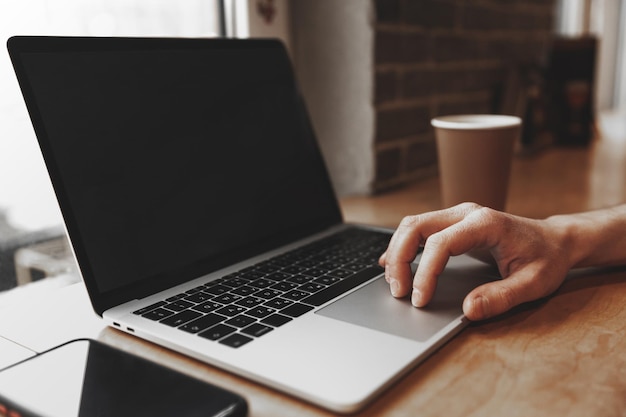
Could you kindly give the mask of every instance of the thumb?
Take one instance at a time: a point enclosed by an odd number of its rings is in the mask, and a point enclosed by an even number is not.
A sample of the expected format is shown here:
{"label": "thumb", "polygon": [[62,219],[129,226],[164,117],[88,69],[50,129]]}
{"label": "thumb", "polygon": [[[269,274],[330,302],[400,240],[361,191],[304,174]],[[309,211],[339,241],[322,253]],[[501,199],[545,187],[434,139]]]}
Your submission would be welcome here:
{"label": "thumb", "polygon": [[547,295],[546,289],[541,287],[538,282],[520,271],[506,278],[481,285],[470,292],[466,297],[463,304],[463,311],[466,317],[473,321],[486,319],[503,313],[518,305]]}

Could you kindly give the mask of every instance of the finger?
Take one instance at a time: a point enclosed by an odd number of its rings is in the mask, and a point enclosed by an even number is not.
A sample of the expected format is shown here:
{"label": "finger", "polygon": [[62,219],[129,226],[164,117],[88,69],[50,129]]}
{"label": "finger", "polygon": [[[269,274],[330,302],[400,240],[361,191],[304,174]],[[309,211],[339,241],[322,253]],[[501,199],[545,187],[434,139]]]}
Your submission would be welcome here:
{"label": "finger", "polygon": [[385,279],[389,284],[392,295],[396,297],[401,297],[405,296],[410,292],[412,279],[411,263],[413,262],[421,246],[428,236],[434,230],[448,225],[447,221],[441,225],[442,221],[433,213],[427,213],[427,214],[405,217],[400,224],[391,239],[387,250],[381,258],[385,268]]}
{"label": "finger", "polygon": [[537,283],[533,272],[526,270],[516,273],[504,279],[484,284],[471,291],[466,297],[463,304],[463,309],[465,316],[469,319],[474,321],[487,319],[503,313],[520,304],[543,297],[547,295],[555,289],[549,288],[545,288]]}
{"label": "finger", "polygon": [[499,234],[496,225],[489,221],[490,214],[488,209],[472,212],[461,221],[456,223],[445,229],[433,234],[427,240],[413,281],[412,304],[417,307],[424,307],[432,298],[436,288],[438,276],[442,273],[450,257],[462,254],[477,248],[489,248],[498,242],[489,240],[494,236]]}
{"label": "finger", "polygon": [[386,261],[386,251],[379,257],[378,262],[380,266],[385,267]]}
{"label": "finger", "polygon": [[385,278],[390,285],[391,293],[397,297],[402,297],[410,293],[412,280],[411,263],[415,258],[421,246],[429,236],[463,219],[470,212],[480,207],[474,204],[467,203],[447,209],[404,218],[391,238],[389,246],[382,259],[385,269]]}

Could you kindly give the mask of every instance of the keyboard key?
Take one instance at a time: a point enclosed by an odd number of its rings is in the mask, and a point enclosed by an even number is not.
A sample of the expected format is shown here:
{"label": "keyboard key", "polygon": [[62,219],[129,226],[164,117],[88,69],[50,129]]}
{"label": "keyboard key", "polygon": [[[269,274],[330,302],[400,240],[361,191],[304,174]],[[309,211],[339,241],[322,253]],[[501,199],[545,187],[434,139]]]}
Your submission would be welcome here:
{"label": "keyboard key", "polygon": [[241,328],[245,327],[257,321],[257,319],[242,314],[237,316],[236,316],[224,322],[226,324]]}
{"label": "keyboard key", "polygon": [[228,286],[232,288],[236,288],[244,285],[248,283],[250,281],[237,277],[232,277],[234,278],[229,278],[224,280],[221,284]]}
{"label": "keyboard key", "polygon": [[246,270],[242,271],[238,274],[240,278],[248,280],[253,280],[258,279],[264,276],[266,274],[264,273],[259,271],[249,270]]}
{"label": "keyboard key", "polygon": [[158,321],[164,318],[174,314],[174,312],[163,308],[157,308],[147,313],[142,315],[142,316],[151,320]]}
{"label": "keyboard key", "polygon": [[271,299],[278,296],[282,294],[282,292],[277,290],[271,289],[264,289],[254,294],[255,297],[257,297],[265,299]]}
{"label": "keyboard key", "polygon": [[276,265],[280,267],[287,267],[293,264],[293,258],[290,253],[286,253],[286,254],[280,256],[272,259],[272,262]]}
{"label": "keyboard key", "polygon": [[212,313],[211,313],[197,319],[187,323],[179,328],[184,331],[191,333],[197,333],[201,331],[217,324],[221,322],[227,317]]}
{"label": "keyboard key", "polygon": [[254,323],[240,331],[243,333],[256,337],[259,337],[264,335],[268,333],[273,330],[273,328],[259,323]]}
{"label": "keyboard key", "polygon": [[188,322],[201,316],[202,314],[196,311],[190,310],[186,310],[181,312],[174,315],[168,317],[160,321],[162,323],[172,327],[177,327],[182,325]]}
{"label": "keyboard key", "polygon": [[318,283],[311,282],[303,285],[298,288],[299,290],[304,291],[311,293],[314,293],[323,289],[327,287],[326,286]]}
{"label": "keyboard key", "polygon": [[275,312],[277,310],[268,307],[262,306],[257,306],[247,311],[247,314],[257,318],[262,318],[267,316]]}
{"label": "keyboard key", "polygon": [[165,301],[169,303],[186,297],[189,295],[186,293],[183,293],[167,298]]}
{"label": "keyboard key", "polygon": [[236,305],[228,305],[224,307],[215,311],[215,313],[224,315],[229,317],[233,317],[238,314],[242,313],[247,310],[244,307]]}
{"label": "keyboard key", "polygon": [[327,275],[316,279],[313,282],[325,285],[326,286],[331,285],[335,283],[340,280],[340,278]]}
{"label": "keyboard key", "polygon": [[335,269],[337,270],[330,271],[328,274],[328,275],[342,279],[354,274],[354,273],[355,272],[344,269]]}
{"label": "keyboard key", "polygon": [[243,287],[235,288],[230,292],[238,295],[245,296],[252,294],[257,291],[258,291],[258,288],[256,288],[248,286],[241,286]]}
{"label": "keyboard key", "polygon": [[302,265],[290,265],[282,270],[281,272],[294,275],[299,274],[306,270],[308,268]]}
{"label": "keyboard key", "polygon": [[205,292],[207,288],[208,288],[221,284],[224,279],[225,278],[218,278],[220,279],[216,279],[204,284],[205,289],[204,290]]}
{"label": "keyboard key", "polygon": [[270,286],[274,284],[276,282],[265,278],[261,278],[251,282],[249,285],[253,286],[257,288],[265,288]]}
{"label": "keyboard key", "polygon": [[335,269],[341,268],[343,264],[339,262],[328,261],[320,265],[319,266],[319,267],[326,270],[331,271]]}
{"label": "keyboard key", "polygon": [[275,281],[281,281],[286,279],[292,276],[291,274],[285,273],[281,271],[282,272],[277,272],[267,275],[266,278]]}
{"label": "keyboard key", "polygon": [[293,304],[295,302],[293,301],[278,297],[264,303],[265,306],[279,310]]}
{"label": "keyboard key", "polygon": [[146,307],[140,309],[133,312],[133,314],[139,315],[143,315],[148,312],[162,306],[166,304],[166,302],[162,301],[157,302]]}
{"label": "keyboard key", "polygon": [[311,276],[301,275],[296,275],[292,277],[287,279],[288,282],[292,282],[298,284],[303,284],[309,282],[313,279]]}
{"label": "keyboard key", "polygon": [[372,266],[349,277],[315,294],[313,294],[301,300],[304,303],[315,306],[319,306],[333,299],[351,289],[383,273],[384,271],[382,267],[376,266]]}
{"label": "keyboard key", "polygon": [[208,301],[206,302],[192,307],[192,309],[203,313],[207,313],[223,307],[223,305],[219,303],[217,303],[213,301]]}
{"label": "keyboard key", "polygon": [[274,327],[278,327],[292,320],[292,318],[277,313],[269,316],[261,320],[261,323],[267,324]]}
{"label": "keyboard key", "polygon": [[263,299],[251,296],[238,301],[235,303],[244,307],[251,308],[262,303],[265,300]]}
{"label": "keyboard key", "polygon": [[187,291],[185,292],[188,294],[193,294],[197,292],[201,291],[205,288],[204,285],[201,285]]}
{"label": "keyboard key", "polygon": [[266,275],[274,273],[276,271],[280,270],[282,267],[279,265],[274,264],[273,265],[271,261],[267,261],[256,265],[254,271],[257,271]]}
{"label": "keyboard key", "polygon": [[232,348],[236,348],[240,347],[253,340],[253,339],[247,336],[240,334],[234,334],[232,335],[227,337],[219,342],[219,343],[232,347]]}
{"label": "keyboard key", "polygon": [[306,269],[315,267],[319,264],[318,263],[312,260],[307,259],[299,262],[298,261],[298,265],[303,267]]}
{"label": "keyboard key", "polygon": [[228,293],[226,293],[219,296],[215,297],[210,301],[212,301],[224,304],[229,304],[239,300],[242,299],[242,296]]}
{"label": "keyboard key", "polygon": [[216,295],[220,295],[224,293],[229,292],[231,288],[221,284],[218,284],[205,289],[204,291],[210,294]]}
{"label": "keyboard key", "polygon": [[348,265],[346,265],[342,268],[344,268],[351,271],[356,272],[360,271],[370,266],[369,264],[366,264],[358,262],[357,263],[353,263]]}
{"label": "keyboard key", "polygon": [[313,268],[306,270],[308,271],[303,272],[303,274],[312,277],[318,277],[327,274],[329,271],[327,269],[323,269],[318,267],[319,268]]}
{"label": "keyboard key", "polygon": [[282,297],[297,301],[298,300],[302,299],[310,295],[310,293],[296,289],[298,290],[293,290],[287,293],[282,295]]}
{"label": "keyboard key", "polygon": [[195,304],[198,304],[209,300],[213,295],[202,292],[197,292],[195,293],[190,295],[184,298],[185,301],[191,302]]}
{"label": "keyboard key", "polygon": [[193,306],[194,304],[184,300],[178,300],[163,306],[166,308],[173,311],[181,311],[189,308]]}
{"label": "keyboard key", "polygon": [[313,308],[313,307],[306,305],[298,303],[296,303],[292,305],[281,310],[281,313],[288,316],[293,317],[298,317],[314,309]]}
{"label": "keyboard key", "polygon": [[286,292],[297,287],[299,285],[298,284],[291,282],[286,281],[282,281],[275,284],[270,287],[271,289],[275,289],[284,292]]}
{"label": "keyboard key", "polygon": [[236,331],[236,328],[223,324],[218,324],[198,334],[201,337],[211,340],[217,340],[232,333]]}

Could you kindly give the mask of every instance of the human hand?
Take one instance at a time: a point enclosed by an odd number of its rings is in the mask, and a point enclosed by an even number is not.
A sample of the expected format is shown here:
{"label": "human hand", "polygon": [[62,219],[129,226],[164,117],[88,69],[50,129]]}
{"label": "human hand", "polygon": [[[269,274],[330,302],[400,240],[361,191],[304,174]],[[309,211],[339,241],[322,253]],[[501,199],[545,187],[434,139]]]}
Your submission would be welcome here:
{"label": "human hand", "polygon": [[[502,313],[517,305],[549,295],[561,285],[572,265],[562,228],[550,220],[534,220],[508,214],[471,203],[464,203],[450,208],[404,218],[392,237],[387,250],[381,257],[379,262],[385,269],[385,276],[394,297],[403,297],[411,293],[411,300],[414,306],[423,307],[432,299],[439,276],[445,267],[449,257],[476,250],[489,251],[496,263],[503,279],[482,285],[471,291],[466,297],[463,304],[464,314],[471,320],[482,320]],[[413,280],[410,266],[422,244],[424,249]]]}

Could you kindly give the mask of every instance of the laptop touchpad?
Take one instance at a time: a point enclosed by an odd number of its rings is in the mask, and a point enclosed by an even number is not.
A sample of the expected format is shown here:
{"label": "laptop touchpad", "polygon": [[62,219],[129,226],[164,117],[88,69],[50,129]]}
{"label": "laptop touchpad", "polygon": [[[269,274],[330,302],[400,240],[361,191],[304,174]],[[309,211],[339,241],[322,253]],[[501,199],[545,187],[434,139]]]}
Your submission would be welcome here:
{"label": "laptop touchpad", "polygon": [[451,258],[443,274],[439,277],[436,292],[430,303],[425,308],[414,308],[408,298],[396,299],[390,295],[388,283],[382,277],[320,310],[316,314],[340,320],[365,327],[422,342],[426,341],[440,330],[462,314],[462,305],[464,297],[476,286],[499,278],[497,269],[466,256]]}

